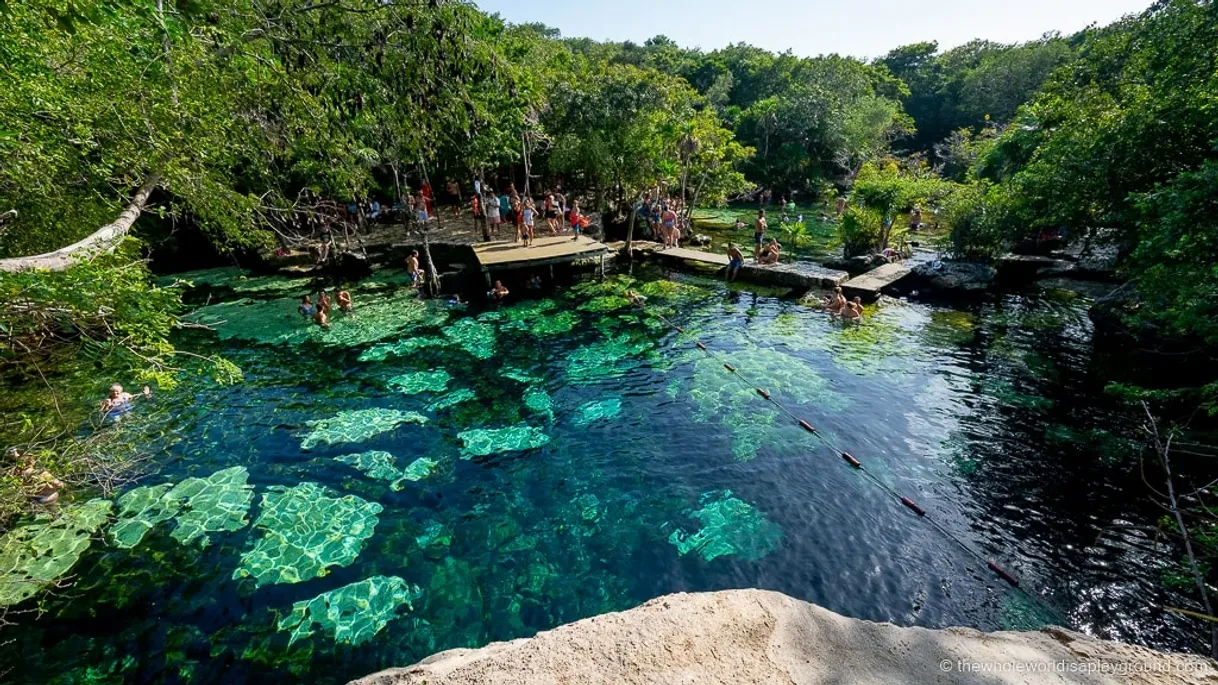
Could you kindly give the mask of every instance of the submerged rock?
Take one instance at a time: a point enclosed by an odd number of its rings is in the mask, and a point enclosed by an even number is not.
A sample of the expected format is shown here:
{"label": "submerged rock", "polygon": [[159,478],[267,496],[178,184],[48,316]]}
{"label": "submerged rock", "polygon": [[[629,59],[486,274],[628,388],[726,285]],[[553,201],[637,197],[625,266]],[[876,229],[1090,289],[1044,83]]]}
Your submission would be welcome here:
{"label": "submerged rock", "polygon": [[550,442],[550,437],[538,428],[522,424],[516,426],[499,429],[474,429],[462,432],[457,436],[463,442],[462,459],[506,452],[521,451],[542,447]]}
{"label": "submerged rock", "polygon": [[368,641],[396,617],[401,606],[413,609],[413,602],[420,598],[424,592],[416,585],[410,585],[398,576],[375,576],[319,595],[310,600],[293,603],[291,612],[277,622],[278,630],[290,632],[289,647],[298,640],[312,635],[314,624],[338,643],[356,646]]}
{"label": "submerged rock", "polygon": [[294,487],[272,486],[263,495],[260,515],[254,525],[261,535],[242,556],[240,565],[232,574],[233,579],[252,577],[258,587],[281,583],[298,583],[326,575],[331,566],[346,566],[353,562],[376,527],[382,505],[351,495],[339,498],[332,497],[324,487],[312,482],[303,482]]}
{"label": "submerged rock", "polygon": [[931,630],[849,618],[776,592],[748,589],[707,593],[666,595],[628,611],[591,617],[526,639],[493,643],[479,649],[455,649],[435,654],[408,668],[389,669],[354,682],[360,685],[547,685],[551,683],[613,683],[617,685],[666,685],[677,682],[738,685],[858,683],[896,685],[1011,685],[1031,683],[1059,683],[1063,685],[1198,685],[1218,679],[1218,663],[1200,656],[1164,653],[1140,647],[1099,640],[1053,626],[1029,633],[1004,632],[986,633],[966,628]]}
{"label": "submerged rock", "polygon": [[107,500],[94,499],[82,504],[65,506],[57,518],[42,513],[30,523],[15,528],[0,538],[0,607],[6,607],[30,598],[68,572],[92,543],[94,534],[107,520],[113,504]]}
{"label": "submerged rock", "polygon": [[415,412],[377,408],[343,411],[328,419],[313,420],[306,423],[312,430],[302,439],[301,450],[309,450],[319,445],[330,445],[362,442],[375,436],[395,429],[400,425],[408,423],[424,424],[428,422],[428,418]]}
{"label": "submerged rock", "polygon": [[730,490],[708,492],[702,496],[702,508],[691,513],[690,517],[700,522],[702,526],[697,532],[689,533],[679,528],[670,535],[669,542],[676,546],[679,554],[683,556],[693,551],[708,562],[720,556],[737,555],[748,561],[756,561],[778,547],[781,543],[783,534],[781,529],[750,504],[733,496]]}

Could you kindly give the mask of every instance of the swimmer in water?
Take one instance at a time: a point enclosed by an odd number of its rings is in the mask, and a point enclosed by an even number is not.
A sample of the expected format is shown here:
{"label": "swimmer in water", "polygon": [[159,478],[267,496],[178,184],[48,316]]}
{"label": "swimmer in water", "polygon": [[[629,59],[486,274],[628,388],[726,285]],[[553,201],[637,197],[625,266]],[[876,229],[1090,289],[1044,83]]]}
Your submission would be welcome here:
{"label": "swimmer in water", "polygon": [[353,307],[351,295],[346,289],[341,289],[336,292],[335,298],[341,311],[347,314],[353,314]]}
{"label": "swimmer in water", "polygon": [[849,320],[855,322],[861,322],[863,314],[863,307],[861,297],[856,296],[853,301],[848,302],[843,315]]}
{"label": "swimmer in water", "polygon": [[835,287],[834,292],[827,301],[823,308],[831,314],[841,314],[846,306],[847,302],[842,292],[842,287]]}
{"label": "swimmer in water", "polygon": [[17,449],[11,448],[8,452],[8,456],[15,466],[16,475],[21,481],[23,486],[29,490],[31,499],[40,504],[50,504],[58,499],[60,489],[64,488],[64,483],[48,471],[38,466],[33,455],[20,453]]}
{"label": "swimmer in water", "polygon": [[[110,386],[107,396],[100,404],[100,411],[107,418],[117,419],[132,409],[132,403],[136,398],[136,396],[126,392],[121,384],[115,383]],[[151,398],[151,391],[148,386],[144,386],[141,396],[145,398]]]}

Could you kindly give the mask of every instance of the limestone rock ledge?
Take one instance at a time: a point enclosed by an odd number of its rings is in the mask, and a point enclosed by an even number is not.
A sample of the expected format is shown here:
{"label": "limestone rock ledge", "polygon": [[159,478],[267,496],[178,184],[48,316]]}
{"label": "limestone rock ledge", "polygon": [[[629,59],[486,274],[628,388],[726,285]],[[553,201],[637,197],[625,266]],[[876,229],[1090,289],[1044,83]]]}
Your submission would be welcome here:
{"label": "limestone rock ledge", "polygon": [[963,628],[936,629],[906,628],[849,618],[776,592],[749,589],[663,596],[628,611],[587,618],[529,638],[437,653],[411,667],[386,670],[354,682],[363,685],[585,685],[783,684],[814,685],[1005,685],[1009,684],[1168,685],[1218,684],[1218,663],[1199,656],[1163,653],[1136,646],[1097,640],[1053,626],[1038,632],[984,632]]}

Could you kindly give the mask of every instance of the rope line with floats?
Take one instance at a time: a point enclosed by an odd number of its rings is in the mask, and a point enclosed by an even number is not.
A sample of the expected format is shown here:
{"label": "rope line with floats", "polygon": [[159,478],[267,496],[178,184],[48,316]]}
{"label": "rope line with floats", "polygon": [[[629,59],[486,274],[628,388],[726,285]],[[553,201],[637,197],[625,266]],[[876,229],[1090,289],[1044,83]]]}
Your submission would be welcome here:
{"label": "rope line with floats", "polygon": [[[770,392],[744,375],[738,368],[707,347],[694,336],[694,347],[721,365],[729,374],[788,417],[801,429],[817,438],[834,452],[847,464],[895,499],[904,507],[929,524],[942,535],[961,549],[969,556],[979,561],[997,577],[1030,599],[1055,617],[1062,617],[1061,613],[1050,606],[1041,598],[1031,593],[1021,585],[1020,581],[996,562],[975,549],[945,527],[926,510],[909,497],[901,493],[883,481],[852,454],[838,446],[808,421],[774,398]],[[683,328],[657,312],[649,310],[648,314],[656,317],[672,328],[680,335],[690,335]]]}

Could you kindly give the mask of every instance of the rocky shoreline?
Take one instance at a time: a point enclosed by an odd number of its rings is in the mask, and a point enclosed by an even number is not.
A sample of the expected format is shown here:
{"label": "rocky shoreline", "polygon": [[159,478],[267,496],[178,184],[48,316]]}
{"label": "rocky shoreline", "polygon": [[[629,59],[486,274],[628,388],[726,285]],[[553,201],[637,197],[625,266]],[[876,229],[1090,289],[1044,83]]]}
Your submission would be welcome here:
{"label": "rocky shoreline", "polygon": [[800,685],[963,685],[970,684],[1188,685],[1218,682],[1218,663],[1195,655],[1169,654],[1131,645],[1098,640],[1053,626],[1037,632],[985,632],[964,628],[936,630],[903,627],[849,618],[776,592],[750,589],[663,596],[628,611],[587,618],[529,638],[437,653],[410,667],[386,670],[355,681],[359,685],[550,685],[562,683],[629,685],[709,684],[754,685],[785,682]]}

